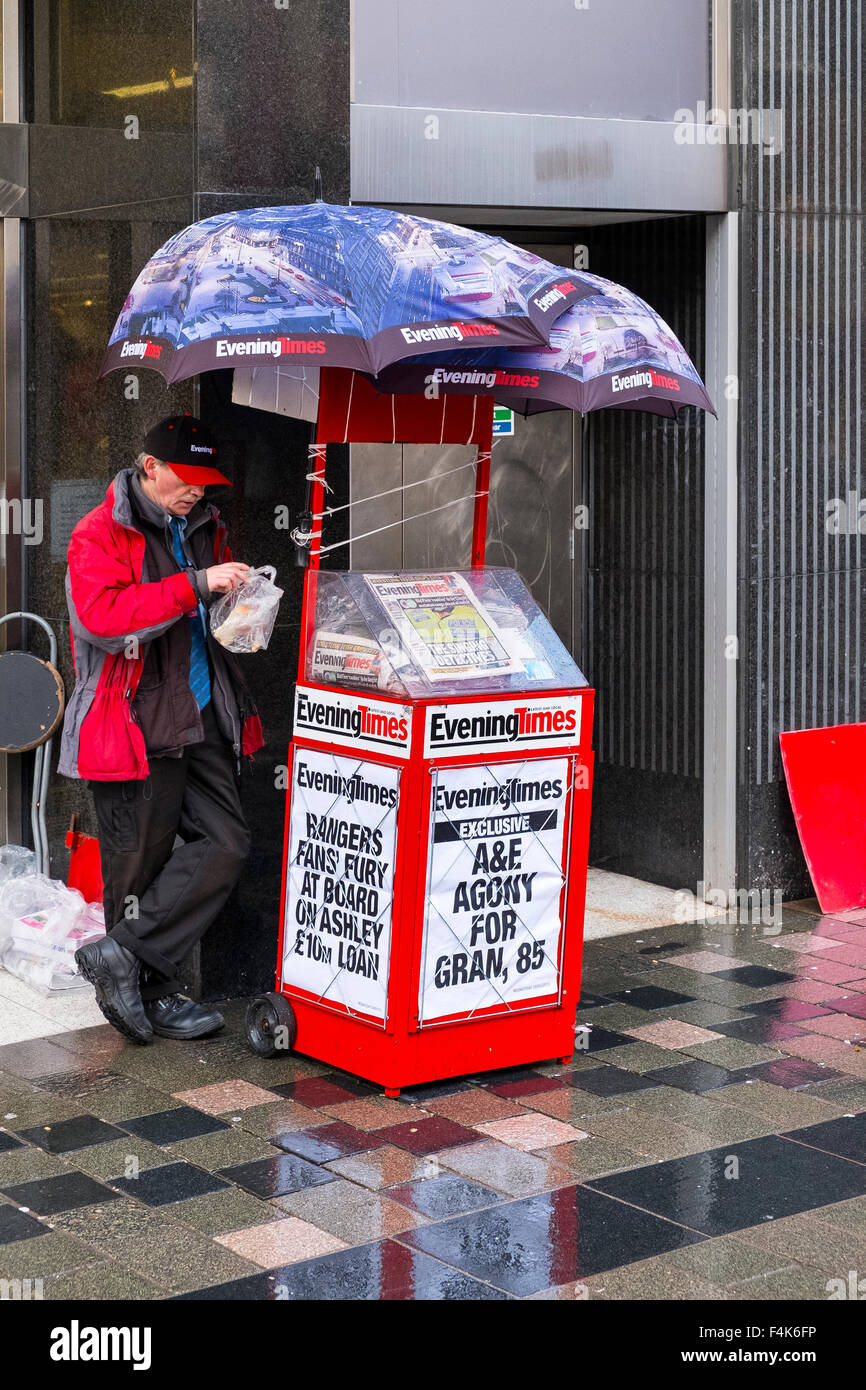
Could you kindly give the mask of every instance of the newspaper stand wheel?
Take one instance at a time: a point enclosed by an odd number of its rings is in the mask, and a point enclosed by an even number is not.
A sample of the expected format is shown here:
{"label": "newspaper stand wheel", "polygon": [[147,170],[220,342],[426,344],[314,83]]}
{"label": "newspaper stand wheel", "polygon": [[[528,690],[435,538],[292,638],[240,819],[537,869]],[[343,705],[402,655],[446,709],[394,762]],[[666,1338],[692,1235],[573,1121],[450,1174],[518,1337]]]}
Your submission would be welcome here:
{"label": "newspaper stand wheel", "polygon": [[253,999],[248,1006],[245,1020],[247,1039],[254,1052],[261,1056],[270,1058],[289,1051],[293,1048],[297,1033],[296,1017],[290,1002],[283,996],[273,991]]}

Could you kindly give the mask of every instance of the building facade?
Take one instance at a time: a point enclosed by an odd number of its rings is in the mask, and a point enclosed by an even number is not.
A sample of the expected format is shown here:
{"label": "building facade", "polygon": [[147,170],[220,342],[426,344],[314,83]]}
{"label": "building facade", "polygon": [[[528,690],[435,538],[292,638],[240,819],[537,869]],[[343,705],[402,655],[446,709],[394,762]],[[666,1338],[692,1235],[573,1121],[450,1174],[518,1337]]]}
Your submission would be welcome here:
{"label": "building facade", "polygon": [[[249,664],[268,739],[243,787],[254,843],[249,869],[190,972],[203,994],[247,992],[266,985],[274,966],[285,761],[300,621],[301,572],[277,515],[303,508],[307,425],[233,404],[229,370],[167,388],[146,370],[95,377],[112,325],[141,266],[180,227],[221,210],[312,201],[318,164],[326,201],[380,204],[493,230],[564,265],[581,265],[635,289],[667,319],[703,375],[719,418],[686,409],[677,423],[615,410],[576,420],[562,411],[521,421],[493,450],[489,560],[522,572],[598,693],[591,863],[674,887],[781,890],[788,899],[810,892],[778,756],[779,731],[864,719],[859,509],[863,431],[863,0],[538,0],[531,13],[509,0],[419,6],[411,0],[255,0],[146,0],[127,8],[95,0],[2,0],[3,123],[0,127],[3,295],[1,349],[4,501],[0,606],[46,616],[58,632],[63,676],[72,688],[63,583],[67,537],[162,413],[193,408],[221,434],[234,489],[221,500],[236,553],[253,564],[275,564],[286,596],[270,650]],[[332,562],[352,567],[454,565],[468,560],[469,509],[449,508],[442,526],[410,521],[415,512],[451,499],[459,450],[362,445],[332,449],[328,471],[358,536]],[[0,835],[26,842],[30,799],[27,760],[0,756]],[[94,829],[86,787],[55,776],[47,800],[54,875],[65,876],[64,832],[73,812]],[[363,504],[367,494],[424,477],[431,482],[388,503]],[[39,633],[12,628],[5,640],[41,651]],[[363,533],[394,519],[408,524],[363,540]]]}

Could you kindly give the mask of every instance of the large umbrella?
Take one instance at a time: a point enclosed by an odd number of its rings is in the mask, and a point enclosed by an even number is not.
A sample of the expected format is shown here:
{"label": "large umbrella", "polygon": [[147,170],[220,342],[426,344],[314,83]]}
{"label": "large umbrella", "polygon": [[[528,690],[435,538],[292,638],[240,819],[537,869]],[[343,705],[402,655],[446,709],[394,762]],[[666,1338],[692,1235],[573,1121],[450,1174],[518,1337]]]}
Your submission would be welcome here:
{"label": "large umbrella", "polygon": [[160,372],[169,383],[209,369],[276,363],[291,357],[374,373],[407,354],[434,353],[446,344],[499,343],[514,346],[546,343],[551,325],[573,302],[594,291],[584,275],[562,269],[497,237],[435,221],[372,207],[345,207],[317,201],[307,205],[263,208],[222,214],[198,222],[169,239],[138,276],[115,324],[100,374],[137,361]]}
{"label": "large umbrella", "polygon": [[694,405],[715,413],[714,407],[690,358],[668,325],[646,302],[627,289],[600,277],[584,273],[580,277],[593,291],[560,316],[551,328],[548,345],[515,348],[479,346],[461,351],[408,358],[383,370],[374,380],[378,390],[390,393],[458,393],[491,395],[525,415],[561,408],[584,412],[613,407],[642,410],[673,418],[684,405]]}

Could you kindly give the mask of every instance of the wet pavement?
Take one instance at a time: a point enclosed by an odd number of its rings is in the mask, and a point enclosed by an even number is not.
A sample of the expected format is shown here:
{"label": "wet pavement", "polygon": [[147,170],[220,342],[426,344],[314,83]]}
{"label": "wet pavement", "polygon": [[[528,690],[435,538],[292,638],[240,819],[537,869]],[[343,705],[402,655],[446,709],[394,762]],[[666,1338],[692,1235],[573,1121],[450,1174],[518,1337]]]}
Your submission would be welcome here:
{"label": "wet pavement", "polygon": [[133,1047],[105,1024],[0,1047],[0,1279],[40,1280],[44,1299],[589,1299],[827,1300],[834,1281],[866,1269],[866,913],[821,918],[801,904],[785,910],[783,927],[690,923],[587,943],[575,1058],[410,1088],[394,1101],[379,1088],[296,1053],[270,1061],[252,1055],[243,1037],[243,1001],[226,1004],[227,1030],[211,1040]]}

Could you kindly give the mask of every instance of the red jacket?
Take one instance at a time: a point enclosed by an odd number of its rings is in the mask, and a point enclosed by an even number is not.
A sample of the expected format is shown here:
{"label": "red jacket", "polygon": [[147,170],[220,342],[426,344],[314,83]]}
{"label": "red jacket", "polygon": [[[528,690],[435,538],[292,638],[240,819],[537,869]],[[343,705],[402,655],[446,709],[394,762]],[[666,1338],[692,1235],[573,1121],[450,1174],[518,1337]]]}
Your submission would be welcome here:
{"label": "red jacket", "polygon": [[[130,708],[142,673],[147,644],[162,635],[174,622],[196,610],[199,599],[191,580],[183,570],[154,582],[141,582],[146,540],[136,525],[128,493],[133,470],[122,470],[108,488],[105,502],[86,515],[74,528],[68,549],[67,596],[76,684],[66,710],[58,771],[67,776],[103,781],[147,778],[149,771],[144,737]],[[234,690],[226,716],[232,726],[235,755],[252,754],[264,744],[260,721],[250,701],[240,702]],[[217,508],[207,506],[207,524],[213,533],[213,564],[227,563],[232,558]]]}

